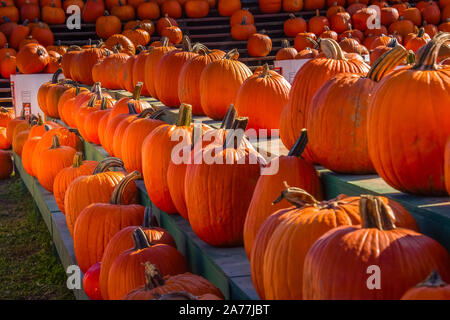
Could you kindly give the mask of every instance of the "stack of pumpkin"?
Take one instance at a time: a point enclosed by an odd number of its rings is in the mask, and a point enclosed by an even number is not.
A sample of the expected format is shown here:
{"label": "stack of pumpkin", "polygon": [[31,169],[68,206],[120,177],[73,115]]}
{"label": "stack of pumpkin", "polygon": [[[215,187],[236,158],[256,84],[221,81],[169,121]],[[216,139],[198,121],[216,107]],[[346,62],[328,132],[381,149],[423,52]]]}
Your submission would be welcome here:
{"label": "stack of pumpkin", "polygon": [[14,118],[14,110],[10,108],[7,108],[0,106],[0,180],[9,178],[13,170],[13,165],[11,155],[7,150],[11,147],[11,143],[10,139],[7,134],[7,127]]}

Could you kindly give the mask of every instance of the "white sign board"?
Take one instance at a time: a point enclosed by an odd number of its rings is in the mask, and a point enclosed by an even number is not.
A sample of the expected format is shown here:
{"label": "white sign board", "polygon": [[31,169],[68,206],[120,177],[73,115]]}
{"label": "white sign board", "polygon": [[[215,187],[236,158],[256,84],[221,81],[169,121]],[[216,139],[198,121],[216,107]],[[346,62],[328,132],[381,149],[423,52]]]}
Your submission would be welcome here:
{"label": "white sign board", "polygon": [[[31,113],[35,115],[42,112],[38,104],[37,98],[37,94],[39,89],[42,84],[51,80],[53,75],[54,74],[16,74],[11,76],[10,80],[11,88],[12,100],[16,115],[20,115],[23,108],[25,111],[25,116]],[[60,78],[64,78],[61,75]]]}
{"label": "white sign board", "polygon": [[279,70],[281,75],[291,84],[293,83],[296,74],[301,67],[307,62],[312,59],[293,59],[291,60],[278,60],[274,61],[274,64],[275,70]]}

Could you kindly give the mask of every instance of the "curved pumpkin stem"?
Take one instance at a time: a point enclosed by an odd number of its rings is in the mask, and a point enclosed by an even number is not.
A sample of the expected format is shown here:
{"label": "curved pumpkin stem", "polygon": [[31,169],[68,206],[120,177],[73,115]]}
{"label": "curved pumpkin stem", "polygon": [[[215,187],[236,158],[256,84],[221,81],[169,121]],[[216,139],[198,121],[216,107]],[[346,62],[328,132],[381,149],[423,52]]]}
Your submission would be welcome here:
{"label": "curved pumpkin stem", "polygon": [[135,246],[134,249],[135,251],[144,249],[150,247],[151,245],[148,238],[146,234],[142,229],[143,228],[137,227],[139,228],[136,228],[132,235],[134,242]]}
{"label": "curved pumpkin stem", "polygon": [[73,159],[73,168],[77,168],[81,166],[83,163],[83,156],[82,152],[76,152]]}
{"label": "curved pumpkin stem", "polygon": [[237,118],[236,118],[232,126],[230,131],[227,135],[223,145],[223,149],[229,148],[238,149],[241,144],[245,136],[245,131],[247,127],[248,123],[248,117],[239,117]]}
{"label": "curved pumpkin stem", "polygon": [[289,150],[288,156],[292,156],[301,157],[308,142],[307,128],[303,128],[299,137],[294,145],[290,151]]}
{"label": "curved pumpkin stem", "polygon": [[147,290],[151,290],[157,287],[161,286],[165,284],[165,280],[163,278],[160,274],[158,269],[155,264],[151,264],[148,260],[147,262],[143,263],[145,270],[145,276],[146,280],[145,289]]}
{"label": "curved pumpkin stem", "polygon": [[446,43],[444,42],[450,41],[450,33],[439,32],[435,37],[424,46],[422,48],[421,54],[412,69],[417,70],[425,71],[426,70],[437,70],[440,68],[437,64],[437,59],[440,48]]}
{"label": "curved pumpkin stem", "polygon": [[230,104],[224,117],[221,124],[220,129],[230,129],[232,126],[236,118],[237,113],[235,108],[233,104]]}
{"label": "curved pumpkin stem", "polygon": [[325,38],[320,40],[320,47],[323,52],[324,52],[326,57],[329,59],[343,60],[347,60],[344,55],[343,51],[339,45],[336,41],[330,38]]}
{"label": "curved pumpkin stem", "polygon": [[376,228],[380,230],[391,230],[396,228],[394,222],[395,218],[392,209],[386,204],[378,197],[371,195],[361,195],[360,200],[360,213],[362,221],[362,228]]}
{"label": "curved pumpkin stem", "polygon": [[146,228],[152,228],[160,226],[156,218],[153,214],[153,210],[151,206],[147,206],[145,209],[144,214],[144,218],[143,227]]}
{"label": "curved pumpkin stem", "polygon": [[192,121],[192,106],[188,104],[182,103],[180,106],[179,111],[179,115],[177,123],[177,126],[190,126],[190,125]]}
{"label": "curved pumpkin stem", "polygon": [[[310,37],[306,37],[306,40],[309,42],[313,45],[313,49],[319,50],[320,48],[320,44],[322,39],[320,38],[317,40],[314,39]],[[309,48],[308,46],[307,48]]]}
{"label": "curved pumpkin stem", "polygon": [[138,113],[135,107],[135,103],[131,102],[128,102],[128,113],[132,115],[133,114],[138,114]]}
{"label": "curved pumpkin stem", "polygon": [[237,60],[239,56],[239,54],[238,49],[234,48],[235,49],[232,49],[225,54],[222,59],[235,60]]}
{"label": "curved pumpkin stem", "polygon": [[166,111],[170,108],[163,108],[165,109],[160,109],[152,113],[149,118],[152,119],[158,119],[166,113]]}
{"label": "curved pumpkin stem", "polygon": [[190,39],[187,35],[183,35],[182,39],[182,43],[183,51],[192,52],[194,50],[192,44],[191,40]]}
{"label": "curved pumpkin stem", "polygon": [[133,94],[132,98],[137,101],[139,101],[141,96],[141,92],[142,90],[143,84],[142,82],[138,82],[134,88]]}
{"label": "curved pumpkin stem", "polygon": [[382,54],[375,62],[372,66],[367,75],[367,79],[368,78],[378,83],[384,76],[392,71],[396,67],[401,64],[408,55],[408,51],[401,45],[397,44],[394,48]]}
{"label": "curved pumpkin stem", "polygon": [[122,169],[124,168],[124,164],[122,160],[120,158],[112,157],[108,157],[101,161],[96,167],[93,172],[93,174],[96,174],[104,172],[109,169],[113,167],[117,167]]}
{"label": "curved pumpkin stem", "polygon": [[62,70],[64,69],[60,68],[53,74],[52,79],[52,81],[50,81],[54,84],[55,84],[59,81],[58,80],[59,75],[64,71]]}
{"label": "curved pumpkin stem", "polygon": [[290,43],[288,39],[283,39],[281,43],[282,48],[290,48]]}
{"label": "curved pumpkin stem", "polygon": [[169,38],[167,37],[162,37],[160,40],[162,48],[163,47],[168,47],[169,45]]}
{"label": "curved pumpkin stem", "polygon": [[129,184],[135,180],[140,179],[141,175],[139,171],[133,171],[133,172],[124,177],[114,189],[114,190],[111,197],[110,204],[117,205],[122,205],[123,203],[123,195],[125,191]]}
{"label": "curved pumpkin stem", "polygon": [[279,197],[273,201],[273,205],[278,203],[284,199],[290,203],[298,207],[302,207],[308,205],[316,205],[320,203],[320,202],[316,200],[313,196],[304,190],[300,188],[296,187],[290,187],[285,180],[284,183],[285,189],[281,193]]}
{"label": "curved pumpkin stem", "polygon": [[435,288],[438,287],[442,287],[447,286],[447,282],[443,281],[439,274],[437,270],[435,268],[430,274],[424,281],[416,285],[416,288],[423,287],[431,287]]}
{"label": "curved pumpkin stem", "polygon": [[55,149],[60,148],[60,143],[59,139],[57,135],[54,135],[52,138],[52,143],[50,149]]}
{"label": "curved pumpkin stem", "polygon": [[138,118],[150,118],[152,114],[156,112],[154,108],[150,106],[150,107],[145,109],[140,113],[139,114],[137,117]]}

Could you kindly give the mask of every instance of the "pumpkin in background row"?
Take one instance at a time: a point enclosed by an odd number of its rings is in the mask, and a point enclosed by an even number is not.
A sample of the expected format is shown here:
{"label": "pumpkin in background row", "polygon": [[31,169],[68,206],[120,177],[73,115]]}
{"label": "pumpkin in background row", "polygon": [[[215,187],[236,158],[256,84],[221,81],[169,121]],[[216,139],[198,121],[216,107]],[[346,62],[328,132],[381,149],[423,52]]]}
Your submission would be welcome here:
{"label": "pumpkin in background row", "polygon": [[6,56],[2,59],[0,61],[0,73],[3,78],[8,79],[10,78],[11,74],[16,74],[17,70],[16,57],[12,56],[8,53],[6,53]]}
{"label": "pumpkin in background row", "polygon": [[264,57],[268,55],[271,51],[272,49],[272,41],[268,35],[264,34],[264,30],[260,33],[255,33],[250,36],[247,41],[247,50],[249,55],[255,57]]}
{"label": "pumpkin in background row", "polygon": [[44,47],[38,44],[31,43],[26,45],[17,53],[16,60],[18,70],[22,73],[27,74],[39,73],[39,72],[43,71],[49,62],[49,58],[48,53]]}
{"label": "pumpkin in background row", "polygon": [[241,22],[233,25],[231,27],[231,35],[234,40],[248,40],[249,37],[253,34],[257,32],[255,25],[247,22],[248,17],[244,16]]}
{"label": "pumpkin in background row", "polygon": [[[75,224],[78,217],[83,209],[93,203],[105,203],[109,202],[115,187],[125,177],[125,173],[121,171],[106,171],[112,167],[123,168],[123,162],[117,158],[107,158],[100,162],[91,175],[80,176],[73,181],[69,186],[65,195],[64,204],[67,224],[71,235],[73,235]],[[137,199],[137,190],[136,186],[133,182],[124,193],[123,200],[123,204],[127,204],[136,203]]]}
{"label": "pumpkin in background row", "polygon": [[[409,289],[425,278],[432,270],[437,269],[445,281],[450,280],[450,258],[448,252],[436,241],[415,231],[400,227],[396,227],[389,204],[374,196],[361,196],[359,207],[362,222],[362,226],[342,226],[331,230],[318,239],[311,247],[305,258],[303,278],[303,299],[381,300],[397,300]],[[381,272],[379,272],[381,287],[376,290],[371,290],[367,283],[374,283],[368,281],[368,268],[373,265],[378,266]],[[414,268],[409,267],[412,260],[414,261]]]}
{"label": "pumpkin in background row", "polygon": [[8,179],[11,175],[13,171],[13,161],[11,155],[8,151],[0,150],[0,180],[4,179]]}
{"label": "pumpkin in background row", "polygon": [[58,172],[54,180],[53,187],[53,192],[55,199],[57,205],[61,212],[65,214],[64,201],[65,193],[72,181],[81,176],[86,175],[91,175],[98,164],[98,161],[91,161],[87,160],[83,161],[83,156],[81,152],[77,152],[73,158],[73,165],[65,168]]}
{"label": "pumpkin in background row", "polygon": [[[407,50],[402,45],[398,45],[383,55],[376,61],[367,74],[339,74],[324,83],[312,98],[307,117],[307,127],[309,131],[314,162],[320,163],[326,168],[339,173],[360,174],[375,173],[369,154],[367,140],[367,112],[374,87],[385,75],[390,73],[397,66],[403,63],[408,54]],[[324,131],[323,128],[331,128]],[[331,130],[334,125],[338,126]]]}
{"label": "pumpkin in background row", "polygon": [[437,270],[433,270],[430,274],[424,281],[418,284],[414,287],[408,290],[401,298],[401,300],[450,300],[450,285],[443,281],[439,274]]}
{"label": "pumpkin in background row", "polygon": [[102,0],[87,0],[84,5],[82,11],[82,20],[87,23],[95,22],[98,18],[104,15],[105,9],[104,1]]}
{"label": "pumpkin in background row", "polygon": [[252,75],[251,70],[244,64],[236,59],[239,55],[237,49],[232,49],[223,58],[212,62],[203,69],[200,80],[201,106],[206,115],[213,119],[219,120],[223,118],[230,104],[234,103],[240,87],[245,80]]}
{"label": "pumpkin in background row", "polygon": [[80,213],[76,221],[73,236],[75,255],[80,268],[84,273],[97,261],[101,260],[106,246],[111,238],[122,229],[129,226],[137,225],[144,219],[144,206],[137,204],[133,204],[123,205],[122,200],[124,192],[129,184],[141,176],[136,170],[123,178],[117,186],[116,184],[109,203],[95,203],[83,209]]}
{"label": "pumpkin in background row", "polygon": [[230,25],[231,27],[236,24],[241,24],[241,23],[245,17],[246,19],[246,23],[250,24],[254,24],[254,17],[252,13],[246,8],[244,8],[234,12],[230,18]]}
{"label": "pumpkin in background row", "polygon": [[51,147],[49,149],[42,151],[42,152],[39,158],[39,164],[38,169],[36,173],[37,178],[42,187],[51,192],[53,192],[53,186],[54,180],[57,174],[63,169],[71,165],[76,151],[75,149],[69,146],[62,146],[60,145],[58,136],[54,134]]}
{"label": "pumpkin in background row", "polygon": [[430,37],[427,33],[426,35],[424,28],[420,28],[418,33],[410,34],[404,39],[405,46],[407,50],[411,50],[415,53],[428,42],[432,39]]}
{"label": "pumpkin in background row", "polygon": [[0,106],[0,127],[7,127],[9,123],[13,118],[14,120],[14,108],[7,108]]}
{"label": "pumpkin in background row", "polygon": [[3,127],[0,127],[0,149],[3,150],[9,149],[11,147],[11,143],[7,140],[7,128]]}
{"label": "pumpkin in background row", "polygon": [[262,12],[267,13],[275,13],[280,12],[282,5],[283,0],[258,0],[259,8]]}
{"label": "pumpkin in background row", "polygon": [[172,151],[175,146],[183,147],[189,143],[192,132],[192,127],[191,123],[192,115],[192,109],[190,105],[181,104],[179,111],[179,117],[176,125],[162,125],[153,130],[151,134],[145,139],[142,145],[142,169],[145,185],[149,196],[152,202],[161,210],[169,214],[174,214],[177,212],[170,195],[167,180],[167,171],[172,155]]}
{"label": "pumpkin in background row", "polygon": [[[436,62],[437,54],[444,43],[450,39],[450,33],[440,33],[422,48],[422,53],[412,68],[400,70],[384,77],[376,87],[369,107],[368,118],[368,143],[370,157],[377,172],[387,183],[396,189],[401,191],[425,195],[446,195],[443,164],[445,145],[450,134],[450,109],[446,107],[450,104],[450,82],[445,80],[450,77],[450,69],[446,67],[440,67]],[[400,131],[402,135],[402,139],[393,144],[393,137],[398,135]],[[387,126],[392,123],[396,123],[395,129],[386,130]],[[433,114],[439,114],[439,117],[430,116],[429,110],[433,110]],[[410,127],[413,123],[420,123],[420,126]]]}
{"label": "pumpkin in background row", "polygon": [[289,14],[289,18],[285,21],[283,26],[284,32],[287,37],[295,37],[298,33],[302,33],[307,31],[307,22],[301,17],[296,17],[293,13]]}
{"label": "pumpkin in background row", "polygon": [[[229,133],[223,145],[216,142],[196,152],[193,157],[195,162],[187,166],[185,182],[185,198],[189,221],[195,234],[202,240],[210,245],[222,247],[230,247],[242,245],[243,239],[243,232],[245,219],[254,189],[260,174],[260,167],[266,164],[264,160],[255,150],[248,148],[243,136],[247,123],[247,118],[238,118],[233,126],[234,130]],[[212,161],[198,161],[206,155],[212,156]],[[222,147],[212,155],[210,150]],[[213,192],[209,187],[213,184],[217,187]],[[223,202],[229,205],[223,206]]]}
{"label": "pumpkin in background row", "polygon": [[197,49],[197,55],[185,63],[182,68],[178,80],[178,96],[181,103],[186,103],[192,105],[192,113],[195,115],[204,115],[201,105],[200,78],[202,72],[209,63],[221,59],[226,54],[220,50],[209,50],[206,46],[200,45]]}
{"label": "pumpkin in background row", "polygon": [[268,64],[265,64],[262,71],[256,73],[252,76],[246,79],[243,83],[237,94],[235,105],[238,114],[249,118],[248,127],[256,130],[267,129],[267,136],[271,136],[271,130],[279,129],[280,116],[283,109],[288,101],[289,93],[291,86],[287,80],[277,72],[269,70]]}
{"label": "pumpkin in background row", "polygon": [[290,60],[295,59],[296,55],[297,57],[298,52],[295,48],[290,46],[289,40],[285,39],[282,42],[282,48],[278,50],[276,56],[275,60],[279,61],[282,60]]}
{"label": "pumpkin in background row", "polygon": [[[338,44],[333,39],[322,39],[320,45],[325,57],[318,58],[308,61],[300,70],[296,75],[290,93],[288,103],[283,110],[280,121],[280,137],[282,141],[287,148],[292,148],[302,129],[306,127],[309,104],[316,91],[329,79],[335,75],[341,73],[363,73],[369,71],[369,66],[362,61],[355,58],[347,59]],[[306,148],[304,156],[309,159],[312,158],[308,147]]]}
{"label": "pumpkin in background row", "polygon": [[134,247],[125,251],[116,258],[109,271],[108,280],[108,298],[111,300],[118,300],[122,298],[130,291],[146,283],[144,271],[144,263],[149,262],[157,266],[162,275],[175,275],[187,272],[188,268],[187,262],[182,254],[173,247],[165,244],[152,244],[146,234],[141,228],[137,228],[132,235],[135,243]]}
{"label": "pumpkin in background row", "polygon": [[105,10],[105,15],[98,18],[95,23],[96,27],[96,33],[100,39],[101,38],[106,39],[115,34],[120,34],[122,29],[122,27],[121,22],[119,18],[113,15],[111,15],[106,11]]}
{"label": "pumpkin in background row", "polygon": [[189,0],[185,3],[184,7],[186,14],[189,18],[202,18],[207,16],[210,8],[208,2],[205,0]]}
{"label": "pumpkin in background row", "polygon": [[145,284],[127,293],[122,299],[125,300],[147,300],[157,298],[164,294],[173,293],[180,291],[184,291],[199,296],[209,294],[213,295],[217,297],[223,298],[222,292],[211,283],[203,277],[190,273],[186,273],[175,275],[170,275],[163,278],[156,265],[146,262],[145,265],[145,276],[146,280]]}
{"label": "pumpkin in background row", "polygon": [[241,9],[241,1],[239,0],[219,0],[218,3],[218,10],[220,15],[223,16],[232,16],[233,13]]}
{"label": "pumpkin in background row", "polygon": [[108,301],[108,281],[109,271],[116,258],[126,250],[133,247],[134,243],[132,235],[136,230],[137,228],[141,228],[148,237],[150,242],[153,244],[166,244],[176,248],[175,242],[172,236],[164,229],[157,226],[157,222],[154,216],[153,217],[151,207],[146,207],[144,213],[144,217],[142,226],[137,226],[139,225],[125,227],[116,233],[115,233],[106,246],[102,258],[102,265],[100,273],[100,287],[104,293],[103,298]]}
{"label": "pumpkin in background row", "polygon": [[280,156],[272,160],[264,170],[270,172],[270,168],[277,170],[276,173],[259,176],[247,213],[244,226],[244,244],[247,255],[250,259],[256,236],[265,219],[274,212],[281,209],[287,208],[290,204],[286,202],[281,202],[274,204],[273,202],[284,189],[283,181],[291,185],[296,185],[310,193],[319,200],[323,198],[321,183],[319,179],[318,174],[312,163],[302,158],[302,154],[308,141],[306,129],[304,129],[295,145],[289,152],[287,156]]}

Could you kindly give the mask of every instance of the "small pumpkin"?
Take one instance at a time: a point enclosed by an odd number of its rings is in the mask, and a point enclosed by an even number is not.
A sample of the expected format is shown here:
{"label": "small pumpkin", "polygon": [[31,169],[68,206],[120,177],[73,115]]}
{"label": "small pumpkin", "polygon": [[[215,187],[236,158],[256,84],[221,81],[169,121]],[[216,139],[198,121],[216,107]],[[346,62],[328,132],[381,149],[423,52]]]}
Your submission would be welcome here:
{"label": "small pumpkin", "polygon": [[443,281],[439,274],[437,270],[433,270],[427,278],[423,281],[407,291],[405,293],[401,298],[401,300],[450,300],[450,285]]}

